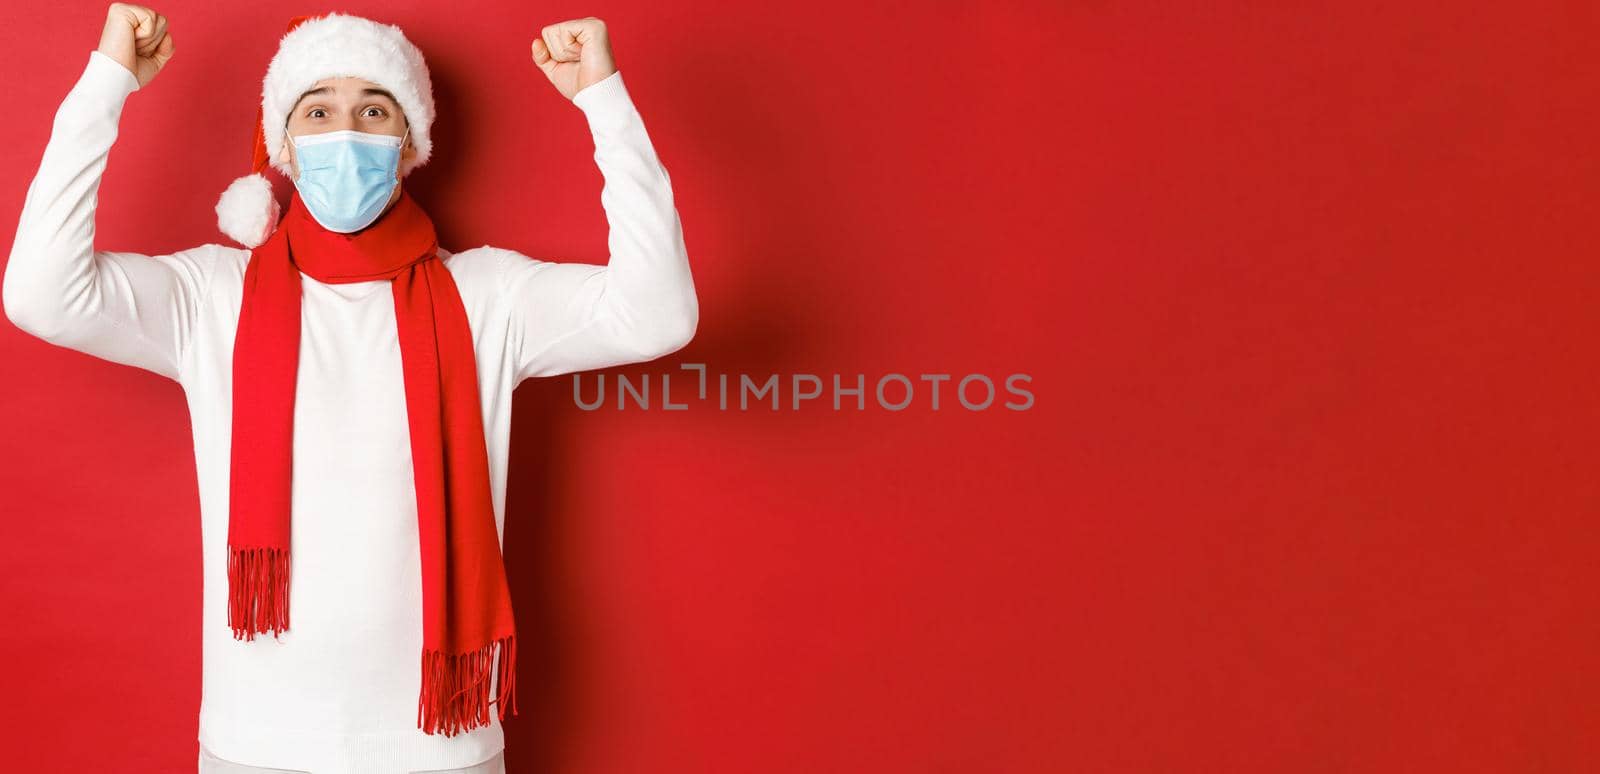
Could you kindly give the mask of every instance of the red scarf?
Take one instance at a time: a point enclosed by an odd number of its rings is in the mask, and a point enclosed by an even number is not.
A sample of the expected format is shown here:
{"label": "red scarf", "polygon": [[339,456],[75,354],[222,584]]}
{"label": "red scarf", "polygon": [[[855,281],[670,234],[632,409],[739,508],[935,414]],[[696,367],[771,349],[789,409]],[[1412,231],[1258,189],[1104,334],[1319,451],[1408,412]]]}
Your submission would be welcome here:
{"label": "red scarf", "polygon": [[[402,364],[418,508],[424,629],[418,723],[425,733],[450,735],[489,723],[488,704],[499,703],[499,718],[504,720],[508,692],[514,705],[515,627],[494,518],[473,346],[465,310],[454,281],[438,255],[435,228],[429,216],[403,188],[398,201],[371,226],[351,234],[328,231],[315,221],[295,193],[277,231],[253,252],[247,267],[233,359],[233,412],[228,546],[229,622],[236,638],[254,639],[255,632],[281,632],[289,627],[291,488],[294,405],[301,321],[301,273],[328,284],[391,279]],[[491,667],[498,667],[498,697],[489,699]]]}

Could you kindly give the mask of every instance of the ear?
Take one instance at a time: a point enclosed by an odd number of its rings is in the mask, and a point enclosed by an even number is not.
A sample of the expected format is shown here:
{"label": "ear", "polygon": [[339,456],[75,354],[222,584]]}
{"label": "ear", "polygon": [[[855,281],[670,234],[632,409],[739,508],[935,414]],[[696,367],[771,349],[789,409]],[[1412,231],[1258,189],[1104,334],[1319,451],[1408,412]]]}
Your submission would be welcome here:
{"label": "ear", "polygon": [[414,142],[414,138],[410,130],[411,129],[409,119],[406,119],[406,130],[404,134],[404,139],[401,150],[401,157],[402,161],[409,160],[417,155],[417,151]]}
{"label": "ear", "polygon": [[279,161],[290,169],[288,175],[291,180],[298,178],[298,171],[297,166],[294,162],[292,152],[292,144],[286,138],[279,152]]}

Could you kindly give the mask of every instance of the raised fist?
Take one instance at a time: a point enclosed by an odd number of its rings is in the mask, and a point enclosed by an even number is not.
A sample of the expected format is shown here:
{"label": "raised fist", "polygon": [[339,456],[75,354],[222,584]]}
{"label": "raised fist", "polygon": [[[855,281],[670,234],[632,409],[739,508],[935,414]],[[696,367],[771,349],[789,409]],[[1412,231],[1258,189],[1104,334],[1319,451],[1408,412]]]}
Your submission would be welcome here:
{"label": "raised fist", "polygon": [[110,4],[98,51],[119,62],[135,75],[141,88],[150,82],[170,60],[174,51],[173,37],[168,30],[167,18],[147,7],[118,2]]}
{"label": "raised fist", "polygon": [[578,91],[607,77],[617,70],[611,48],[607,30],[603,21],[593,16],[561,22],[544,27],[531,45],[533,61],[545,74],[562,95],[570,100]]}

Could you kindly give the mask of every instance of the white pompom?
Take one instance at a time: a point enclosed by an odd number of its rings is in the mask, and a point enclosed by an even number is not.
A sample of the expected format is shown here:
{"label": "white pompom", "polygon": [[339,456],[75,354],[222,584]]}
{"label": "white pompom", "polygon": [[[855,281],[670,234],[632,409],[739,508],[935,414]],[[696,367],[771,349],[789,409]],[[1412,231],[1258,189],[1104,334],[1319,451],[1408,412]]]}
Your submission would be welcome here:
{"label": "white pompom", "polygon": [[219,198],[216,208],[219,229],[228,236],[248,248],[253,248],[265,242],[279,222],[280,206],[274,195],[270,181],[261,173],[253,173],[235,179]]}

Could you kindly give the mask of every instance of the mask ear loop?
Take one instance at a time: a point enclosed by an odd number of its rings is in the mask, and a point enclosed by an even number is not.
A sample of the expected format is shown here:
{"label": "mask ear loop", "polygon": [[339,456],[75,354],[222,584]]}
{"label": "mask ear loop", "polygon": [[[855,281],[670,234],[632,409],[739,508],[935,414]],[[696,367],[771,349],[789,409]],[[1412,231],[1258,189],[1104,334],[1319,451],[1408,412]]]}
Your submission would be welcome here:
{"label": "mask ear loop", "polygon": [[[289,131],[288,125],[290,117],[286,115],[284,120],[283,131],[287,146],[290,151],[290,155],[293,156],[292,148],[295,148],[295,137]],[[298,186],[298,175],[290,178],[292,183]],[[292,165],[296,162],[288,162]]]}
{"label": "mask ear loop", "polygon": [[[399,152],[403,155],[403,151],[405,146],[405,141],[409,134],[409,120],[405,132],[402,137],[399,148]],[[400,163],[397,163],[396,179],[397,185],[403,175],[399,169]]]}

